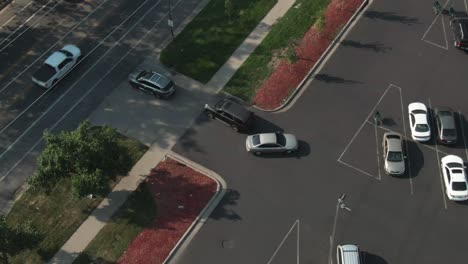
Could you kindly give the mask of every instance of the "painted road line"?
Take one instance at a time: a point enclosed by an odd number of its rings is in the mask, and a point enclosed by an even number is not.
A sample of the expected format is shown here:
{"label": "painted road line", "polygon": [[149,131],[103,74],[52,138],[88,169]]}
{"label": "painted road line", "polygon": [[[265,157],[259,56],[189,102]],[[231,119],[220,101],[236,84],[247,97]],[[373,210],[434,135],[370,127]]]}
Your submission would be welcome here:
{"label": "painted road line", "polygon": [[34,3],[34,1],[30,1],[27,5],[22,8],[19,12],[14,15],[1,26],[0,25],[0,30],[4,27],[19,14],[23,11],[30,5],[33,3]]}
{"label": "painted road line", "polygon": [[296,264],[299,264],[299,236],[300,230],[299,232],[300,221],[298,218],[293,224],[280,243],[274,252],[267,264],[271,264],[271,263],[274,259],[274,258],[284,243],[296,226],[297,224],[296,233],[297,231],[296,247],[297,245],[296,254]]}

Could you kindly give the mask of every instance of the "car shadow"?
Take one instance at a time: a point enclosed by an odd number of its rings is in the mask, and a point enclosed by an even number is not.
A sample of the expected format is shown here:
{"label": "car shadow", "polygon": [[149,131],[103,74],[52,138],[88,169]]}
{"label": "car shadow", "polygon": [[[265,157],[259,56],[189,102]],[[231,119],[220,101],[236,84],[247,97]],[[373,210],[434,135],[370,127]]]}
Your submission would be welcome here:
{"label": "car shadow", "polygon": [[421,170],[424,165],[424,156],[417,143],[406,139],[405,143],[407,146],[406,161],[406,165],[408,169],[405,172],[400,178],[404,178],[408,179],[410,178],[414,178],[419,175],[420,170]]}
{"label": "car shadow", "polygon": [[364,260],[363,263],[368,264],[388,264],[388,263],[385,259],[380,256],[364,251],[361,251],[360,254],[362,259]]}
{"label": "car shadow", "polygon": [[466,134],[468,131],[468,123],[464,115],[460,113],[456,112],[455,113],[455,119],[457,126],[457,130],[458,140],[456,144],[452,145],[447,145],[448,147],[460,149],[464,149],[467,144],[468,137],[467,139]]}
{"label": "car shadow", "polygon": [[248,134],[270,133],[280,132],[284,133],[284,129],[283,129],[275,124],[266,119],[260,116],[256,115],[255,116],[255,121],[253,127],[249,132],[248,130]]}

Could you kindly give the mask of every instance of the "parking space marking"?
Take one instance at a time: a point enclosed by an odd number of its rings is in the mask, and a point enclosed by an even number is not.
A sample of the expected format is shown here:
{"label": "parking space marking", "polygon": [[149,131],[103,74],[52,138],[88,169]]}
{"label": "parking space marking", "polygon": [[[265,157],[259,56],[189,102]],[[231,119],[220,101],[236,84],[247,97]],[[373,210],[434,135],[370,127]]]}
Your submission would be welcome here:
{"label": "parking space marking", "polygon": [[463,125],[463,121],[461,117],[461,112],[462,111],[458,110],[459,121],[460,121],[459,123],[461,127],[462,133],[463,142],[465,151],[466,160],[468,161],[468,152],[466,142],[464,130]]}
{"label": "parking space marking", "polygon": [[297,233],[296,248],[297,246],[296,253],[296,264],[299,264],[299,234],[300,228],[299,230],[300,225],[300,221],[298,218],[293,224],[287,233],[283,238],[283,239],[278,246],[271,257],[267,264],[270,264],[273,260],[277,253],[284,243],[296,226],[297,226],[296,231],[297,229]]}
{"label": "parking space marking", "polygon": [[[423,41],[445,50],[448,50],[448,43],[446,31],[445,27],[444,18],[445,17],[441,16],[442,12],[438,13],[432,22],[423,35],[421,39]],[[445,42],[446,46],[445,47],[432,42],[424,39],[426,36],[432,28],[435,23],[440,16],[441,18],[442,28],[443,30]],[[445,10],[445,8],[449,2],[451,0],[447,0],[442,9],[443,10]]]}
{"label": "parking space marking", "polygon": [[[145,32],[141,38],[137,41],[133,47],[129,49],[126,53],[122,55],[118,61],[104,74],[102,76],[81,98],[66,112],[62,116],[62,117],[49,128],[49,131],[52,131],[63,119],[67,117],[70,112],[100,84],[116,67],[118,65],[129,55],[154,28],[164,20],[165,16],[157,21],[150,29]],[[134,29],[134,27],[140,23],[160,2],[160,0],[146,11],[128,31],[110,47],[108,49],[105,54],[88,69],[70,88],[71,89],[93,69],[95,65],[96,65],[116,46]],[[0,182],[4,180],[9,173],[20,164],[43,139],[42,136],[8,171],[0,178]],[[60,98],[43,113],[21,136],[22,137],[31,129],[33,125],[40,121],[64,95],[64,93]],[[10,147],[1,154],[0,158],[8,151],[11,149],[11,144]],[[178,0],[173,7],[177,6],[182,0]],[[18,139],[14,142],[16,142],[20,139]]]}
{"label": "parking space marking", "polygon": [[465,12],[468,12],[468,8],[466,0],[464,0],[465,10]]}
{"label": "parking space marking", "polygon": [[358,168],[351,165],[343,161],[339,160],[336,160],[339,162],[353,169],[362,173],[378,180],[380,180],[379,178]]}
{"label": "parking space marking", "polygon": [[380,160],[379,147],[378,136],[377,129],[377,125],[374,125],[375,136],[376,142],[376,151],[377,157],[378,173],[378,179],[381,180],[381,173]]}
{"label": "parking space marking", "polygon": [[[409,155],[409,150],[407,142],[408,142],[407,135],[405,113],[403,105],[403,103],[402,88],[396,85],[392,84],[391,85],[395,87],[399,90],[400,96],[400,101],[402,120],[404,137],[405,139],[405,144],[406,156],[408,157]],[[413,195],[414,193],[413,182],[412,178],[413,178],[412,174],[411,165],[411,159],[407,158],[409,179],[410,187],[410,194]]]}
{"label": "parking space marking", "polygon": [[14,15],[1,26],[0,25],[0,30],[4,27],[19,14],[23,12],[21,11],[25,11],[23,10],[25,9],[35,1],[30,1],[27,5],[22,8],[19,12]]}
{"label": "parking space marking", "polygon": [[[438,147],[437,139],[435,139],[435,145],[437,161],[438,166],[439,170],[439,177],[441,185],[442,195],[444,203],[444,208],[447,209],[447,204],[445,196],[445,190],[444,186],[442,173],[441,171],[442,169],[440,163],[440,158],[439,154]],[[428,98],[429,108],[432,109],[432,106],[430,98],[429,100]],[[428,115],[430,120],[431,120],[430,115],[430,111],[428,111]]]}

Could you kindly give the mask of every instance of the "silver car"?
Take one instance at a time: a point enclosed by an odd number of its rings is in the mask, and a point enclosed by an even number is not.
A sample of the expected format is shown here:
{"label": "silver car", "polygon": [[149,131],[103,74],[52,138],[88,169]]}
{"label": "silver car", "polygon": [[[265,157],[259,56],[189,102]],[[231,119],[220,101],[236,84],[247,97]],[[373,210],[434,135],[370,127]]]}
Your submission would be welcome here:
{"label": "silver car", "polygon": [[298,144],[297,140],[295,136],[291,134],[285,134],[279,132],[275,133],[267,133],[251,135],[246,138],[246,147],[247,151],[255,154],[260,155],[264,153],[292,153],[298,149]]}
{"label": "silver car", "polygon": [[438,107],[434,109],[434,110],[437,129],[438,133],[437,138],[440,143],[447,144],[456,144],[458,136],[457,137],[457,132],[455,120],[455,116],[453,110],[447,107]]}
{"label": "silver car", "polygon": [[400,175],[404,174],[405,170],[405,157],[403,153],[403,149],[402,138],[400,134],[392,132],[386,132],[383,137],[383,152],[384,164],[385,172],[392,175]]}

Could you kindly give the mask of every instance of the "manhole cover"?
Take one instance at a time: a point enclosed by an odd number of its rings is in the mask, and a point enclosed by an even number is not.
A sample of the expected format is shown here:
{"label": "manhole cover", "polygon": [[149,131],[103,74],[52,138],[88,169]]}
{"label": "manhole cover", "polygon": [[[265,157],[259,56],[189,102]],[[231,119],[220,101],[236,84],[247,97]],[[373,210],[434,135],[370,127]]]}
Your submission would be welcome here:
{"label": "manhole cover", "polygon": [[232,240],[223,240],[222,243],[221,242],[223,248],[230,249],[234,248],[235,244],[236,243]]}

